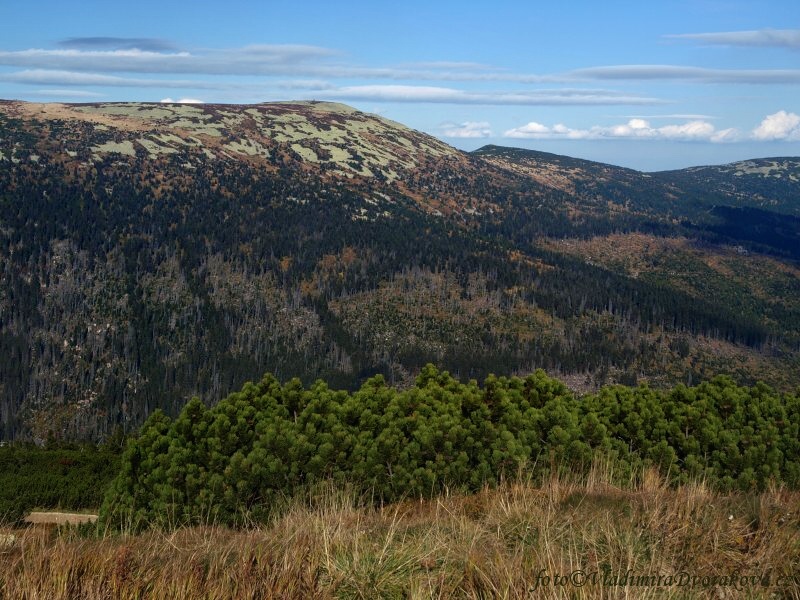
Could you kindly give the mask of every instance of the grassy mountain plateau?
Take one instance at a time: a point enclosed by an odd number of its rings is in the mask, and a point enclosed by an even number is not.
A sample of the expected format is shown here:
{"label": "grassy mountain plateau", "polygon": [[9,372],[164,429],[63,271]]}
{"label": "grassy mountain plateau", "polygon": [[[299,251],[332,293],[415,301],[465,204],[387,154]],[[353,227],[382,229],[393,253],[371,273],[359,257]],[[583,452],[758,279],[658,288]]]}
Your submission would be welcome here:
{"label": "grassy mountain plateau", "polygon": [[332,387],[354,389],[377,373],[399,387],[411,385],[425,363],[434,363],[463,380],[495,374],[527,374],[540,367],[582,392],[607,383],[693,384],[721,373],[746,386],[760,379],[779,391],[796,388],[800,375],[800,158],[758,159],[721,166],[648,173],[533,151],[489,146],[468,154],[400,124],[338,104],[303,102],[252,105],[106,104],[40,104],[0,101],[0,439],[105,438],[118,425],[134,430],[158,407],[175,416],[194,394],[211,404],[269,371],[282,381],[297,376],[306,384],[323,377]]}

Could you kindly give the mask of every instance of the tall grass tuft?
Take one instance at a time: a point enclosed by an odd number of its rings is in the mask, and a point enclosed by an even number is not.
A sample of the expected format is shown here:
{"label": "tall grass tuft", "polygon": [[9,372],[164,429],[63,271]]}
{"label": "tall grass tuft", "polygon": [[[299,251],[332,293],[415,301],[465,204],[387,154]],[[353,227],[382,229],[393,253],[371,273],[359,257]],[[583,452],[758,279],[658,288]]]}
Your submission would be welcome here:
{"label": "tall grass tuft", "polygon": [[[430,500],[409,499],[381,507],[349,488],[326,484],[292,499],[284,499],[270,522],[235,530],[212,523],[135,535],[102,533],[90,537],[73,531],[3,530],[14,537],[14,544],[0,548],[0,598],[12,600],[188,599],[321,598],[566,598],[591,599],[632,598],[769,598],[800,599],[800,493],[774,485],[762,493],[716,493],[701,480],[674,487],[654,469],[636,472],[622,485],[610,462],[597,462],[581,476],[557,471],[538,483],[520,476],[474,494],[447,491]],[[694,587],[619,583],[622,576],[665,577],[681,573],[700,578]],[[715,583],[710,578],[732,576],[760,578],[743,586]],[[553,579],[580,571],[597,579],[583,584]]]}

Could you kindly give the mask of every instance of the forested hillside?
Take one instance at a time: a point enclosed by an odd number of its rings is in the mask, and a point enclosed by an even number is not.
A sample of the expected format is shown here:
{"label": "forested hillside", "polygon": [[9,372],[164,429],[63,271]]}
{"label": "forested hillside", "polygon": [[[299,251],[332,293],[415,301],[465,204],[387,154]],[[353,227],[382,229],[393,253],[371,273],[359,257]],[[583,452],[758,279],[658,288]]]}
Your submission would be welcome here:
{"label": "forested hillside", "polygon": [[[646,174],[585,161],[493,147],[469,155],[396,123],[331,103],[284,103],[256,106],[111,104],[45,105],[5,102],[0,104],[0,433],[3,439],[104,438],[118,425],[133,431],[157,408],[174,417],[194,394],[210,405],[268,370],[281,379],[297,376],[307,385],[321,376],[335,388],[356,389],[369,377],[381,373],[391,385],[410,386],[422,366],[431,361],[462,379],[548,370],[577,390],[595,390],[604,383],[646,381],[657,387],[696,383],[722,373],[745,385],[761,380],[786,391],[800,383],[800,270],[797,265],[796,159],[775,159],[768,182],[728,171]],[[695,204],[707,179],[716,190],[703,211]],[[734,194],[718,183],[726,177],[738,183]],[[753,178],[759,200],[745,202]]]}

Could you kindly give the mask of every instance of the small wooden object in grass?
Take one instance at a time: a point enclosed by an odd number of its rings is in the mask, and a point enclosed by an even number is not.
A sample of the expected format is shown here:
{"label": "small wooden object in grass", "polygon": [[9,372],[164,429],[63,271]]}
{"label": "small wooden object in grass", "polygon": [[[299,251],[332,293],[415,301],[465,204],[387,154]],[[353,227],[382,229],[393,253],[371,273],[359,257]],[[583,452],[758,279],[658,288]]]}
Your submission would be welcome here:
{"label": "small wooden object in grass", "polygon": [[53,512],[31,512],[24,520],[26,523],[36,525],[64,525],[68,524],[75,525],[86,523],[93,523],[97,521],[98,516],[94,514],[73,513]]}

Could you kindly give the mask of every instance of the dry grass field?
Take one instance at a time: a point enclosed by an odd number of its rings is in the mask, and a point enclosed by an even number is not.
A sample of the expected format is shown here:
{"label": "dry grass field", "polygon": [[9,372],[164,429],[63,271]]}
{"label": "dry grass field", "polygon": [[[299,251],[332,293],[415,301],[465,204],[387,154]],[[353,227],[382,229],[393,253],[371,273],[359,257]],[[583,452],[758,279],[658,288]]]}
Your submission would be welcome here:
{"label": "dry grass field", "polygon": [[16,539],[0,548],[0,597],[4,600],[254,598],[565,598],[594,599],[631,598],[800,598],[800,492],[774,488],[760,494],[717,495],[702,483],[670,489],[656,473],[646,472],[625,488],[611,486],[600,468],[579,481],[557,476],[541,486],[509,482],[473,495],[448,494],[432,500],[408,501],[379,508],[365,508],[352,493],[331,489],[307,498],[292,500],[271,523],[239,531],[211,525],[134,535],[85,535],[69,529],[48,532],[38,528],[10,532]]}

